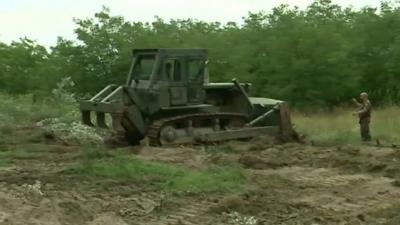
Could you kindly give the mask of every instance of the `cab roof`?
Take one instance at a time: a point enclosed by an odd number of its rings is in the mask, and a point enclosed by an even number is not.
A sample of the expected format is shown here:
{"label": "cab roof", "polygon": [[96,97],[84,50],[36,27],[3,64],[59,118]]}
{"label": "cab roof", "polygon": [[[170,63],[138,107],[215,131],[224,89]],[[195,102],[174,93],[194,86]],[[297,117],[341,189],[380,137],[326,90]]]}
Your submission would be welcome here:
{"label": "cab roof", "polygon": [[184,48],[160,48],[156,49],[133,49],[132,54],[133,52],[133,55],[150,53],[151,54],[170,55],[202,55],[206,56],[209,54],[208,53],[207,49],[193,48],[194,49]]}

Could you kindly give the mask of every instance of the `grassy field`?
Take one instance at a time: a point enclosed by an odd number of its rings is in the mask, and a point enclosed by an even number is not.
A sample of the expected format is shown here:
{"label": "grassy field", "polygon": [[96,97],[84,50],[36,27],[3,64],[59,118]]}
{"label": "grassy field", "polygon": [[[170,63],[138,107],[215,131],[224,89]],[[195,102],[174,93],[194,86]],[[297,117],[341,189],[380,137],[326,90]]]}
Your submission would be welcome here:
{"label": "grassy field", "polygon": [[[353,109],[341,109],[333,112],[316,113],[306,114],[297,112],[292,116],[294,117],[295,129],[300,133],[307,135],[308,138],[314,141],[318,144],[359,144],[361,139],[360,136],[359,126],[357,117],[352,115]],[[372,115],[370,128],[373,141],[374,144],[378,138],[382,144],[388,145],[395,144],[400,144],[400,120],[396,119],[400,114],[400,108],[393,106],[373,110]]]}
{"label": "grassy field", "polygon": [[[50,118],[57,118],[60,122],[64,123],[64,129],[68,130],[73,122],[79,122],[80,118],[77,104],[61,102],[50,99],[46,101],[38,102],[33,103],[31,95],[17,96],[17,97],[4,94],[0,94],[0,102],[3,102],[0,106],[0,144],[13,136],[11,135],[16,128],[20,126],[31,126],[42,120]],[[359,126],[357,117],[352,115],[353,109],[338,109],[332,112],[307,113],[297,112],[293,113],[295,128],[299,133],[307,135],[308,138],[318,144],[360,144]],[[400,113],[400,107],[392,106],[374,109],[372,114],[371,131],[373,138],[373,142],[379,139],[381,143],[387,145],[396,144],[400,144],[400,127],[400,120],[395,119]]]}

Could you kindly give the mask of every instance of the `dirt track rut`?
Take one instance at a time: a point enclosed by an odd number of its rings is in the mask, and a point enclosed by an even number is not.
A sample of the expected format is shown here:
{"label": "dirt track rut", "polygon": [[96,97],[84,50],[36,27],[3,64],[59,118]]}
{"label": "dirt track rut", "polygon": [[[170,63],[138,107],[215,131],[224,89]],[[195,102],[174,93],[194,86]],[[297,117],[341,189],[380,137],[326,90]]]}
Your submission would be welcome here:
{"label": "dirt track rut", "polygon": [[215,203],[207,202],[198,202],[196,203],[192,203],[177,209],[167,215],[161,217],[145,223],[145,225],[195,225],[200,223],[205,224],[211,219],[207,215],[208,211],[215,205]]}

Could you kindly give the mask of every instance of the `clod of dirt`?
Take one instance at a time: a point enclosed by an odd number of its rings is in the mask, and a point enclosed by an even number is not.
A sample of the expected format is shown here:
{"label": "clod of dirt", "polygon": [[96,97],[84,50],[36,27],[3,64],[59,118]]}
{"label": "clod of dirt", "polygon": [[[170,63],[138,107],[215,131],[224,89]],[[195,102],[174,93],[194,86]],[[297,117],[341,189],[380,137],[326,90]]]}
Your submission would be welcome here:
{"label": "clod of dirt", "polygon": [[117,148],[130,146],[128,142],[124,136],[119,135],[115,134],[112,134],[105,138],[104,139],[104,144],[109,148],[113,149]]}
{"label": "clod of dirt", "polygon": [[158,196],[162,198],[158,200],[153,199],[155,200],[149,198],[145,196],[140,196],[142,197],[133,197],[125,199],[121,202],[127,203],[128,201],[132,207],[133,204],[136,207],[123,208],[119,210],[119,214],[124,217],[129,216],[141,216],[149,214],[158,208],[160,208],[162,203],[163,196]]}
{"label": "clod of dirt", "polygon": [[266,166],[263,166],[267,163],[265,161],[257,157],[249,155],[244,155],[239,159],[239,163],[240,163],[246,168],[258,169],[262,169]]}
{"label": "clod of dirt", "polygon": [[363,214],[359,214],[358,216],[357,214],[357,218],[361,221],[365,222],[366,220],[365,216]]}
{"label": "clod of dirt", "polygon": [[388,167],[384,169],[384,176],[390,178],[396,178],[400,172],[400,168],[399,168],[395,166],[388,166]]}
{"label": "clod of dirt", "polygon": [[10,215],[4,212],[1,212],[0,210],[0,223],[6,222],[8,216],[9,218]]}
{"label": "clod of dirt", "polygon": [[78,218],[81,220],[87,221],[91,219],[91,216],[89,211],[82,206],[79,202],[71,201],[65,201],[58,203],[58,206],[61,210],[64,217],[64,222],[68,224],[72,224],[74,223],[76,218]]}
{"label": "clod of dirt", "polygon": [[53,133],[49,131],[44,131],[43,130],[42,135],[46,140],[55,140],[56,138],[54,134],[55,133]]}
{"label": "clod of dirt", "polygon": [[283,166],[286,166],[286,164],[278,161],[267,161],[260,158],[256,156],[248,155],[244,155],[239,158],[238,162],[244,166],[245,168],[256,169],[276,169]]}
{"label": "clod of dirt", "polygon": [[212,207],[211,210],[213,212],[219,213],[231,211],[239,211],[239,209],[245,205],[242,197],[238,195],[231,195],[222,199],[217,205]]}
{"label": "clod of dirt", "polygon": [[123,219],[119,217],[112,213],[104,213],[95,218],[94,220],[88,223],[88,225],[124,225],[128,225]]}
{"label": "clod of dirt", "polygon": [[376,163],[371,163],[369,166],[368,171],[371,172],[378,172],[384,170],[387,166],[387,164],[381,163],[374,162]]}
{"label": "clod of dirt", "polygon": [[247,152],[253,146],[244,141],[233,140],[222,144],[223,145],[217,146],[211,146],[206,148],[210,151],[211,150],[214,152],[236,153]]}
{"label": "clod of dirt", "polygon": [[394,180],[392,183],[392,185],[396,187],[400,187],[400,180]]}
{"label": "clod of dirt", "polygon": [[216,154],[210,155],[205,159],[205,162],[208,162],[214,164],[223,164],[227,162],[236,162],[239,160],[240,156],[235,154],[217,153]]}
{"label": "clod of dirt", "polygon": [[269,135],[263,135],[261,136],[260,136],[253,138],[251,142],[249,142],[253,144],[249,147],[250,152],[251,151],[264,150],[270,146],[278,144],[280,142],[276,138]]}

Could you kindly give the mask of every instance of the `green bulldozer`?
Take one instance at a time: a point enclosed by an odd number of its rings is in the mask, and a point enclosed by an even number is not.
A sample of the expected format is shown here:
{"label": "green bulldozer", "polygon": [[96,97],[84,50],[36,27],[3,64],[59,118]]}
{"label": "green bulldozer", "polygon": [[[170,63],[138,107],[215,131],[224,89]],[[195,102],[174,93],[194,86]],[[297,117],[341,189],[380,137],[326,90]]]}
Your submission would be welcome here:
{"label": "green bulldozer", "polygon": [[[239,83],[235,78],[229,83],[213,83],[209,81],[208,52],[204,49],[134,49],[133,54],[133,61],[125,85],[109,85],[89,100],[80,101],[80,107],[83,123],[90,126],[111,127],[119,133],[124,135],[130,144],[137,145],[146,137],[151,145],[167,145],[204,143],[217,142],[236,139],[247,139],[262,135],[270,135],[282,137],[286,139],[292,139],[296,134],[292,127],[289,108],[285,102],[267,98],[249,97],[250,83]],[[111,120],[107,123],[106,115],[110,115]],[[96,114],[95,118],[90,115]]]}

